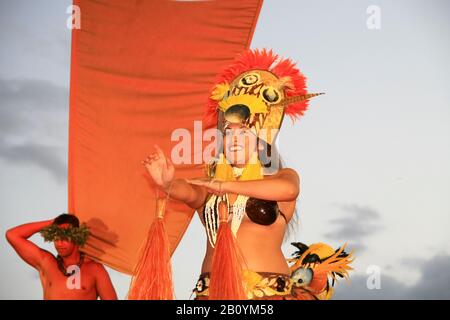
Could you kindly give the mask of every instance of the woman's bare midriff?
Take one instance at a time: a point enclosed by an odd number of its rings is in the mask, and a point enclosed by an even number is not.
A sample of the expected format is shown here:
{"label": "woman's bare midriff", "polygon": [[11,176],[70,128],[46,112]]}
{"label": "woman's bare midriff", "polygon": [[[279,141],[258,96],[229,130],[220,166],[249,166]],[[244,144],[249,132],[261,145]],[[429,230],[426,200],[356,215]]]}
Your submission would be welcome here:
{"label": "woman's bare midriff", "polygon": [[[272,225],[266,226],[257,224],[253,222],[245,215],[243,219],[237,234],[237,245],[245,261],[243,268],[258,272],[269,272],[285,274],[290,274],[289,267],[282,252],[281,247],[285,232],[287,227],[286,222],[282,216],[278,216],[277,220]],[[203,273],[210,272],[212,265],[212,259],[214,250],[208,240],[207,248],[201,271]],[[204,224],[202,215],[203,207],[198,209],[201,221]]]}

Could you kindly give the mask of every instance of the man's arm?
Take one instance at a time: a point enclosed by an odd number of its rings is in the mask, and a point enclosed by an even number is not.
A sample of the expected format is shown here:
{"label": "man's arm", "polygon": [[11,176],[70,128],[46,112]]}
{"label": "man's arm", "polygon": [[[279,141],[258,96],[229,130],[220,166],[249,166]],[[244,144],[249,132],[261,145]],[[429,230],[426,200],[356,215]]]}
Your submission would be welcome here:
{"label": "man's arm", "polygon": [[98,295],[99,296],[101,300],[117,300],[117,295],[114,288],[108,273],[107,272],[103,265],[99,263],[96,263],[96,288]]}
{"label": "man's arm", "polygon": [[31,223],[21,225],[8,230],[6,233],[6,237],[8,241],[17,253],[23,260],[34,268],[39,269],[43,260],[49,255],[49,253],[35,245],[35,244],[27,239],[38,232],[43,228],[51,224],[53,220],[44,221]]}

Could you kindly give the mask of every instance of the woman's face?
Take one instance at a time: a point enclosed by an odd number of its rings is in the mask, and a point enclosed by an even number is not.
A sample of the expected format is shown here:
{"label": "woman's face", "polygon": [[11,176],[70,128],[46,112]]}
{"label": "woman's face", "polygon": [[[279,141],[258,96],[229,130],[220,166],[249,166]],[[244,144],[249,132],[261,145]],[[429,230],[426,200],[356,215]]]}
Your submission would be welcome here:
{"label": "woman's face", "polygon": [[228,124],[225,130],[224,139],[224,153],[228,161],[233,165],[238,167],[242,167],[250,160],[251,156],[257,149],[257,138],[250,129],[245,126],[241,124]]}

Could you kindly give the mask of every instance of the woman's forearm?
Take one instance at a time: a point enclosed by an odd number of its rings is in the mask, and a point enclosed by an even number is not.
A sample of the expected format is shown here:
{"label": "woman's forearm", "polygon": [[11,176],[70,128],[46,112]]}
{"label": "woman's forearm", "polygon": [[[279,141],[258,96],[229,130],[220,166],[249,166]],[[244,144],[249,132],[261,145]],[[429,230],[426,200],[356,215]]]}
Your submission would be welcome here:
{"label": "woman's forearm", "polygon": [[200,187],[191,185],[184,179],[175,179],[172,183],[167,186],[163,188],[166,193],[168,193],[170,198],[180,201],[184,202],[190,206],[197,208],[200,205],[197,205],[201,199],[201,191]]}
{"label": "woman's forearm", "polygon": [[267,200],[278,201],[293,201],[298,197],[299,191],[299,183],[298,178],[289,176],[279,176],[281,177],[269,178],[261,180],[237,181],[227,181],[222,183],[222,190],[227,193],[232,193],[245,195],[251,197]]}

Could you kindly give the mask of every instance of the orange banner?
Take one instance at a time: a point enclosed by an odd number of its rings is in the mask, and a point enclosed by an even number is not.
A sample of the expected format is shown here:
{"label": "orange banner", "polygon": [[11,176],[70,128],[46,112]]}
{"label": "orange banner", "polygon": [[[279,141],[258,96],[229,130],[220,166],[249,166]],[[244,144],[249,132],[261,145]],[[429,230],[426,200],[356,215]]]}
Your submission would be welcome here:
{"label": "orange banner", "polygon": [[[168,156],[176,142],[171,141],[171,133],[179,127],[190,131],[193,140],[194,120],[201,121],[215,75],[230,63],[236,54],[249,47],[263,0],[179,1],[96,0],[74,0],[73,4],[79,7],[79,29],[73,29],[72,36],[69,147],[69,212],[74,213],[91,228],[92,234],[84,250],[95,259],[119,271],[131,273],[137,261],[137,256],[154,216],[155,208],[155,188],[140,161],[155,151],[153,145],[158,144]],[[173,253],[192,218],[194,211],[181,202],[169,201],[166,213],[166,222]],[[184,178],[204,175],[202,164],[176,164],[176,178]],[[192,148],[190,159],[198,157],[202,150]]]}

